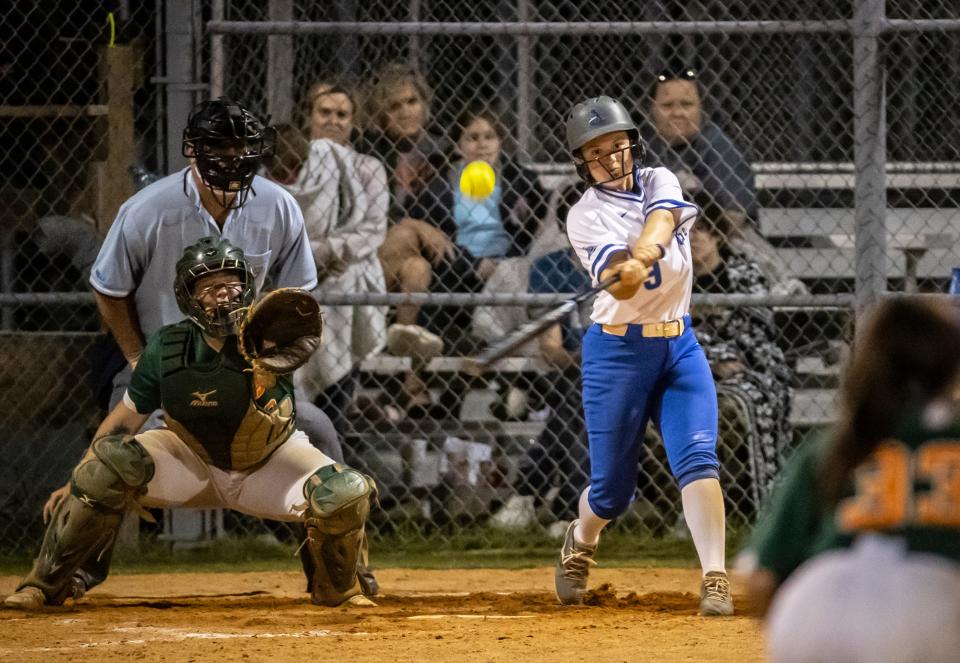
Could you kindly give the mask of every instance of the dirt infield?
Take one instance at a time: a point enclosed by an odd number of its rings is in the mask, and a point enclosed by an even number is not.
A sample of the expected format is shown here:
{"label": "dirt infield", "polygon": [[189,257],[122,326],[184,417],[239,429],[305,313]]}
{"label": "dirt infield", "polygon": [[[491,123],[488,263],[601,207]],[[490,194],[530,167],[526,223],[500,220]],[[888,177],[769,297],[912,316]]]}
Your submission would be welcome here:
{"label": "dirt infield", "polygon": [[[591,576],[591,586],[611,585],[593,593],[594,606],[578,608],[558,606],[552,592],[552,568],[516,570],[438,570],[386,569],[377,571],[382,590],[377,607],[321,608],[309,604],[300,575],[293,572],[118,575],[77,603],[32,614],[0,609],[0,659],[15,661],[97,661],[131,659],[146,661],[297,661],[330,659],[340,661],[444,661],[507,661],[517,663],[540,661],[758,661],[763,659],[760,626],[738,594],[738,617],[705,619],[696,615],[698,571],[687,569],[596,569]],[[0,576],[0,594],[11,593],[18,579]]]}

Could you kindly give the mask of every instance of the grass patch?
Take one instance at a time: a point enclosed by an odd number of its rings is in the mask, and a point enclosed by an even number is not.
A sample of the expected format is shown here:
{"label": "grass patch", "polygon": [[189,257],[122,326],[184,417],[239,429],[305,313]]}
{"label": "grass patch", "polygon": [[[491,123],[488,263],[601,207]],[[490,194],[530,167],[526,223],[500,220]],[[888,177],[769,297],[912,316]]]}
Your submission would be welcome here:
{"label": "grass patch", "polygon": [[[375,568],[394,567],[421,569],[475,568],[531,568],[555,564],[559,544],[538,531],[506,533],[484,527],[471,527],[446,536],[399,530],[388,536],[372,536],[371,560]],[[111,568],[113,572],[134,574],[192,572],[197,573],[234,572],[299,571],[300,565],[295,546],[258,538],[221,538],[205,548],[171,551],[168,546],[157,543],[143,542],[139,554],[118,552]],[[696,567],[697,561],[692,542],[671,537],[656,538],[615,528],[604,534],[598,559],[607,567]],[[22,556],[0,556],[0,575],[24,575],[29,569],[29,553]],[[736,551],[744,537],[742,531],[728,534],[728,555]]]}

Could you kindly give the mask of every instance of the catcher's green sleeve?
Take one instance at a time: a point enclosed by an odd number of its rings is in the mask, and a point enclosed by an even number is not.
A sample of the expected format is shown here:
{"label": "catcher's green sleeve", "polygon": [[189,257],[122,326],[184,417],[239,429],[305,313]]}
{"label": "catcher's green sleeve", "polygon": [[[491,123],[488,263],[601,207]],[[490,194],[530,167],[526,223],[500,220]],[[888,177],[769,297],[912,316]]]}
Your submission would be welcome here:
{"label": "catcher's green sleeve", "polygon": [[165,328],[161,328],[150,337],[138,362],[133,372],[127,392],[136,407],[137,413],[146,414],[161,408],[162,404],[161,391],[161,361],[162,341]]}

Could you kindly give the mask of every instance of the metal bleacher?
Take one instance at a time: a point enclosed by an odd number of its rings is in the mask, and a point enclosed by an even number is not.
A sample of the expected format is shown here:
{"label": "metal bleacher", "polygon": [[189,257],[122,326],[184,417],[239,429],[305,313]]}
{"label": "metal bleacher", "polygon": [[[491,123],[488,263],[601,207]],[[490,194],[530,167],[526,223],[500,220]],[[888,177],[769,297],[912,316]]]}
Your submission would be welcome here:
{"label": "metal bleacher", "polygon": [[[764,163],[755,165],[756,186],[761,203],[759,217],[761,231],[775,247],[791,273],[821,290],[837,291],[836,287],[822,286],[854,278],[855,252],[855,225],[853,195],[854,178],[853,165],[848,163]],[[886,264],[890,288],[912,292],[923,289],[923,281],[939,282],[949,277],[952,266],[960,265],[960,249],[957,245],[957,222],[960,218],[960,163],[894,163],[887,167]]]}

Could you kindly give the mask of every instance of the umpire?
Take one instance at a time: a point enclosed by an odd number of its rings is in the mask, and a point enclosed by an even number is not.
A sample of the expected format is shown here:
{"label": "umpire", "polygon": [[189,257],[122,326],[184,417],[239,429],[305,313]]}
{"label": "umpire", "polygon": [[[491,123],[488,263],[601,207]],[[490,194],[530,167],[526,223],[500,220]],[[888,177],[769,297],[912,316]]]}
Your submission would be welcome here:
{"label": "umpire", "polygon": [[[100,313],[127,360],[127,366],[114,377],[110,409],[118,403],[127,389],[132,373],[150,335],[162,327],[184,319],[174,294],[175,265],[186,248],[205,236],[224,238],[244,252],[259,293],[288,286],[310,290],[317,285],[317,273],[299,205],[283,188],[256,174],[264,158],[273,151],[274,131],[241,104],[223,97],[200,103],[192,110],[183,134],[182,154],[190,160],[190,165],[140,190],[121,207],[93,266],[90,279]],[[317,448],[336,461],[343,461],[337,434],[326,415],[306,399],[298,399],[297,425]],[[80,571],[88,588],[102,581],[102,573],[93,561]]]}

